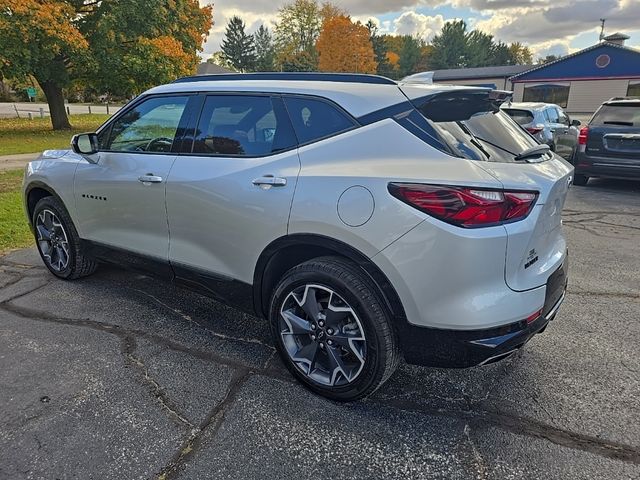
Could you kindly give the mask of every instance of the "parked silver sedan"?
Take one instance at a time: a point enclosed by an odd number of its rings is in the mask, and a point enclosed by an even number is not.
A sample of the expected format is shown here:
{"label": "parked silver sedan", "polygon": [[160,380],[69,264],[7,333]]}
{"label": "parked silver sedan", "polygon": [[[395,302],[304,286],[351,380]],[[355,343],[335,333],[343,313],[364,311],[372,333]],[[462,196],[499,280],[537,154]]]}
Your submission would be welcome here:
{"label": "parked silver sedan", "polygon": [[553,104],[530,102],[513,103],[503,104],[501,108],[541,143],[549,145],[551,149],[567,160],[572,158],[577,147],[579,121],[570,119],[568,115],[560,106]]}

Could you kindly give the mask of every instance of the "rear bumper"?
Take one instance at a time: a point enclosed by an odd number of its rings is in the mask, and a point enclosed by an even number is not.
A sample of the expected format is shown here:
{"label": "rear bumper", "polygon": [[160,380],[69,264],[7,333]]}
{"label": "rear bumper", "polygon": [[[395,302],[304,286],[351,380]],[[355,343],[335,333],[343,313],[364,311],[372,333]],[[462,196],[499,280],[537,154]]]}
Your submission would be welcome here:
{"label": "rear bumper", "polygon": [[591,177],[602,177],[626,179],[640,179],[640,159],[625,159],[617,157],[611,157],[591,156],[584,152],[577,152],[574,161],[575,173]]}
{"label": "rear bumper", "polygon": [[476,330],[448,330],[420,327],[406,323],[399,329],[401,347],[406,361],[411,364],[451,368],[462,368],[493,363],[509,356],[529,341],[534,335],[543,331],[549,322],[553,320],[565,298],[567,281],[568,263],[566,262],[550,276],[547,284],[545,305],[540,316],[530,323],[525,320],[495,328]]}

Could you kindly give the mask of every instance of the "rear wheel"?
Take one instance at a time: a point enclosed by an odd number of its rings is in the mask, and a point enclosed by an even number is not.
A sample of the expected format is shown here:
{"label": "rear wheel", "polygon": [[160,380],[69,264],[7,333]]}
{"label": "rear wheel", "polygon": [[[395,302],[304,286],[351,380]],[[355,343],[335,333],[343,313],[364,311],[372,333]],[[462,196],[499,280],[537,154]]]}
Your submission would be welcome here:
{"label": "rear wheel", "polygon": [[322,257],[298,265],[287,272],[277,286],[271,301],[270,318],[275,342],[284,362],[293,375],[314,392],[334,400],[351,401],[371,394],[391,376],[399,361],[397,342],[391,324],[391,319],[379,298],[375,288],[356,265],[337,257]]}
{"label": "rear wheel", "polygon": [[573,184],[577,186],[586,186],[588,182],[589,178],[588,176],[581,174],[574,174]]}
{"label": "rear wheel", "polygon": [[49,271],[59,278],[68,279],[74,279],[89,275],[94,272],[97,266],[96,262],[85,253],[81,247],[79,236],[64,205],[54,197],[43,197],[35,206],[33,216],[34,233],[38,250],[42,259]]}

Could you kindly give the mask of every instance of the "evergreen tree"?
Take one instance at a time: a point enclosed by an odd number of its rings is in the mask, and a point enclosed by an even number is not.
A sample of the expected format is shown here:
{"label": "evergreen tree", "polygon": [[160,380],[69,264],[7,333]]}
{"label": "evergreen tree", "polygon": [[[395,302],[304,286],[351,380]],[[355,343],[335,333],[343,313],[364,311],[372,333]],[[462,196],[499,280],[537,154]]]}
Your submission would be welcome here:
{"label": "evergreen tree", "polygon": [[245,33],[245,25],[242,19],[237,16],[233,16],[228,22],[223,40],[221,45],[221,49],[224,55],[234,68],[242,72],[254,70],[256,62],[256,50],[253,36]]}
{"label": "evergreen tree", "polygon": [[274,71],[275,49],[273,43],[272,36],[268,28],[263,25],[261,25],[254,35],[254,39],[256,56],[256,61],[255,70],[265,72]]}
{"label": "evergreen tree", "polygon": [[467,43],[466,32],[466,25],[464,21],[446,22],[440,33],[432,39],[433,50],[430,60],[431,68],[436,69],[459,68],[466,66]]}
{"label": "evergreen tree", "polygon": [[394,70],[388,59],[387,55],[388,49],[384,37],[379,35],[377,25],[370,19],[365,25],[368,29],[370,33],[370,40],[372,44],[377,65],[377,69],[376,73],[383,76],[390,77],[394,76]]}
{"label": "evergreen tree", "polygon": [[400,55],[399,62],[399,74],[401,78],[417,72],[417,66],[422,56],[422,43],[416,38],[406,34],[403,38],[403,45],[399,55]]}

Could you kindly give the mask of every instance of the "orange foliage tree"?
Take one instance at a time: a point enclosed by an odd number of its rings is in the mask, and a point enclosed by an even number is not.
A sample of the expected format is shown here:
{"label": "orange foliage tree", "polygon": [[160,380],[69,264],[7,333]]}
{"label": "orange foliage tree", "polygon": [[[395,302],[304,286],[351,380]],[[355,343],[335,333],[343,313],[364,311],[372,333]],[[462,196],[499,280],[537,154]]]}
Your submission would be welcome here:
{"label": "orange foliage tree", "polygon": [[200,50],[212,24],[212,10],[210,6],[200,7],[197,0],[159,0],[152,2],[123,2],[72,0],[0,0],[0,77],[21,78],[33,76],[46,94],[54,130],[70,128],[64,104],[63,89],[73,81],[81,81],[105,93],[115,93],[122,96],[135,94],[155,84],[169,81],[179,76],[194,73],[198,60],[197,51]]}
{"label": "orange foliage tree", "polygon": [[320,71],[329,72],[343,72],[376,73],[377,64],[368,28],[359,22],[353,22],[349,16],[336,16],[327,19],[323,24],[316,46],[319,56],[319,62],[318,67]]}

